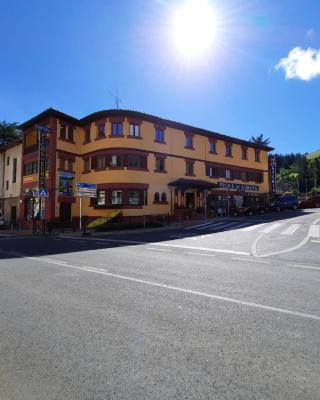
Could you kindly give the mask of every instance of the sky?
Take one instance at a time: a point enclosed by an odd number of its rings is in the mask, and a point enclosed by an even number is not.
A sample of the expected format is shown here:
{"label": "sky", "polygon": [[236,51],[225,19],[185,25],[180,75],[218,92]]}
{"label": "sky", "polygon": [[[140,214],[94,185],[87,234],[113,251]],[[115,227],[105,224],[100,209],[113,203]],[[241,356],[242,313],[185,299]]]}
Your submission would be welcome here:
{"label": "sky", "polygon": [[22,123],[51,106],[78,119],[98,110],[115,108],[114,94],[118,91],[121,108],[140,111],[244,139],[261,134],[271,139],[271,144],[279,153],[310,152],[320,148],[320,0],[207,0],[215,16],[214,40],[200,55],[183,54],[178,47],[173,34],[174,17],[186,0],[0,0],[0,120]]}

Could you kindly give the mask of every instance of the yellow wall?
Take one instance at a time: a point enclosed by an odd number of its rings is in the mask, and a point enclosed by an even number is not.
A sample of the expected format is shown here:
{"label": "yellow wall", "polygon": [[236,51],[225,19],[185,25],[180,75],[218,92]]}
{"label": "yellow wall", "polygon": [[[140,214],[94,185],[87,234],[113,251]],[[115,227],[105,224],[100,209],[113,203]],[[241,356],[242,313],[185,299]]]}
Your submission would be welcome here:
{"label": "yellow wall", "polygon": [[[225,178],[212,179],[206,176],[205,161],[240,167],[255,169],[264,173],[264,181],[260,184],[253,182],[243,182],[239,180],[232,180],[233,183],[248,184],[259,186],[259,192],[251,193],[267,193],[269,189],[267,152],[263,150],[260,151],[261,162],[254,162],[254,148],[248,148],[248,160],[241,160],[242,149],[240,144],[232,144],[232,158],[225,156],[225,141],[217,140],[216,144],[217,154],[209,154],[209,138],[196,134],[192,137],[194,150],[185,149],[185,133],[181,130],[170,128],[165,128],[165,144],[155,143],[153,138],[155,129],[153,123],[144,120],[140,126],[140,135],[143,140],[129,138],[129,123],[126,119],[123,125],[124,138],[110,138],[111,130],[111,123],[108,119],[105,125],[106,138],[96,141],[97,131],[96,123],[92,122],[90,131],[91,143],[84,144],[84,129],[77,127],[74,131],[74,138],[75,144],[57,139],[57,150],[69,152],[76,155],[76,161],[74,165],[75,175],[75,181],[94,183],[142,183],[149,184],[147,213],[164,213],[170,211],[170,190],[168,186],[168,182],[181,178],[206,180],[211,182],[226,181]],[[135,149],[168,154],[165,163],[167,173],[155,173],[155,155],[151,152],[148,157],[148,171],[118,170],[108,170],[83,174],[83,155],[101,149],[109,148]],[[89,199],[83,199],[83,214],[94,216],[102,215],[108,211],[101,209],[88,208]],[[167,192],[168,205],[153,205],[154,192]],[[203,161],[195,161],[194,168],[195,178],[185,176],[186,165],[185,158],[198,159]],[[126,209],[124,215],[140,215],[144,212],[140,209]],[[79,198],[76,204],[72,205],[72,216],[79,215]],[[58,120],[57,133],[59,138],[60,125]],[[58,217],[59,207],[57,202],[56,211]],[[59,181],[59,175],[57,171],[57,186]],[[173,156],[185,157],[179,158]]]}

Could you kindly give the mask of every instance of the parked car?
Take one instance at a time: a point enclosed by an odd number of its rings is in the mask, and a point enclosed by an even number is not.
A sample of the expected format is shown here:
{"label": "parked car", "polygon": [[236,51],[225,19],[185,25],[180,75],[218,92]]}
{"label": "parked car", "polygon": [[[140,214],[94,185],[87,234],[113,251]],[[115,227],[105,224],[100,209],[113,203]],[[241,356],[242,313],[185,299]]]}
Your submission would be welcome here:
{"label": "parked car", "polygon": [[297,196],[293,195],[284,195],[282,196],[277,198],[271,201],[270,205],[272,209],[278,212],[284,210],[292,209],[295,210],[299,207],[299,200]]}
{"label": "parked car", "polygon": [[254,215],[255,212],[253,207],[244,207],[240,208],[233,208],[231,211],[231,215],[235,217],[242,216],[250,216]]}
{"label": "parked car", "polygon": [[308,197],[300,201],[300,203],[299,207],[302,208],[320,208],[320,195],[315,196],[309,197]]}
{"label": "parked car", "polygon": [[2,213],[0,210],[0,228],[1,230],[4,226],[4,218]]}
{"label": "parked car", "polygon": [[266,205],[265,205],[259,204],[261,205],[256,205],[254,208],[255,215],[256,214],[263,214],[269,211],[269,207]]}

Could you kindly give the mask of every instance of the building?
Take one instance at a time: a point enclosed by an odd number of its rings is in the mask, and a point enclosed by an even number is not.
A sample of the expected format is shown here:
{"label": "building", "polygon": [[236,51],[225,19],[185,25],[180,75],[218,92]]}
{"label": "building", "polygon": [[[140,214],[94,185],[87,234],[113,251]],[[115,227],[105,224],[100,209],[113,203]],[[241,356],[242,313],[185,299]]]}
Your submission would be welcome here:
{"label": "building", "polygon": [[79,201],[74,192],[75,182],[94,183],[98,185],[98,197],[94,199],[84,198],[82,206],[83,214],[93,218],[107,215],[110,210],[120,209],[125,219],[136,220],[145,215],[169,214],[184,217],[190,211],[201,214],[206,206],[210,209],[225,208],[229,202],[239,206],[257,200],[269,194],[268,155],[269,147],[135,111],[117,110],[100,111],[87,116],[80,120],[53,109],[49,109],[22,124],[23,138],[23,174],[21,182],[21,204],[20,215],[21,221],[27,221],[36,216],[39,209],[39,201],[33,194],[38,185],[38,142],[34,124],[40,124],[52,129],[47,141],[47,154],[48,160],[46,186],[49,192],[49,197],[45,202],[45,218],[67,220],[79,217]]}
{"label": "building", "polygon": [[7,226],[16,225],[19,219],[20,201],[21,173],[22,145],[22,140],[17,140],[1,147],[0,152],[0,200],[1,198],[0,208],[3,214],[5,223]]}

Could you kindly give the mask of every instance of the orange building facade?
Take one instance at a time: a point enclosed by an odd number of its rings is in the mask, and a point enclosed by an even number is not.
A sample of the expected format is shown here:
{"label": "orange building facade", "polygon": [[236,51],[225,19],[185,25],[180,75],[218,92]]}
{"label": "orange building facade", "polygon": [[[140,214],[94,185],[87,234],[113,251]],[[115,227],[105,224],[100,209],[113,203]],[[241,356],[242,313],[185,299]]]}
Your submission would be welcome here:
{"label": "orange building facade", "polygon": [[231,204],[241,206],[249,202],[257,202],[269,194],[268,153],[271,148],[224,135],[146,114],[133,111],[117,110],[108,110],[94,113],[79,120],[53,109],[49,109],[21,125],[23,136],[20,221],[22,225],[36,216],[38,211],[38,199],[32,195],[38,186],[38,142],[35,123],[51,128],[51,132],[47,140],[47,170],[46,187],[49,192],[49,198],[45,200],[45,220],[74,220],[79,218],[79,199],[75,194],[75,183],[80,182],[97,184],[97,198],[82,198],[82,211],[84,215],[94,218],[107,215],[110,210],[121,210],[124,219],[137,220],[145,215],[169,214],[181,218],[190,210],[202,215],[205,205],[208,210],[221,209]]}

